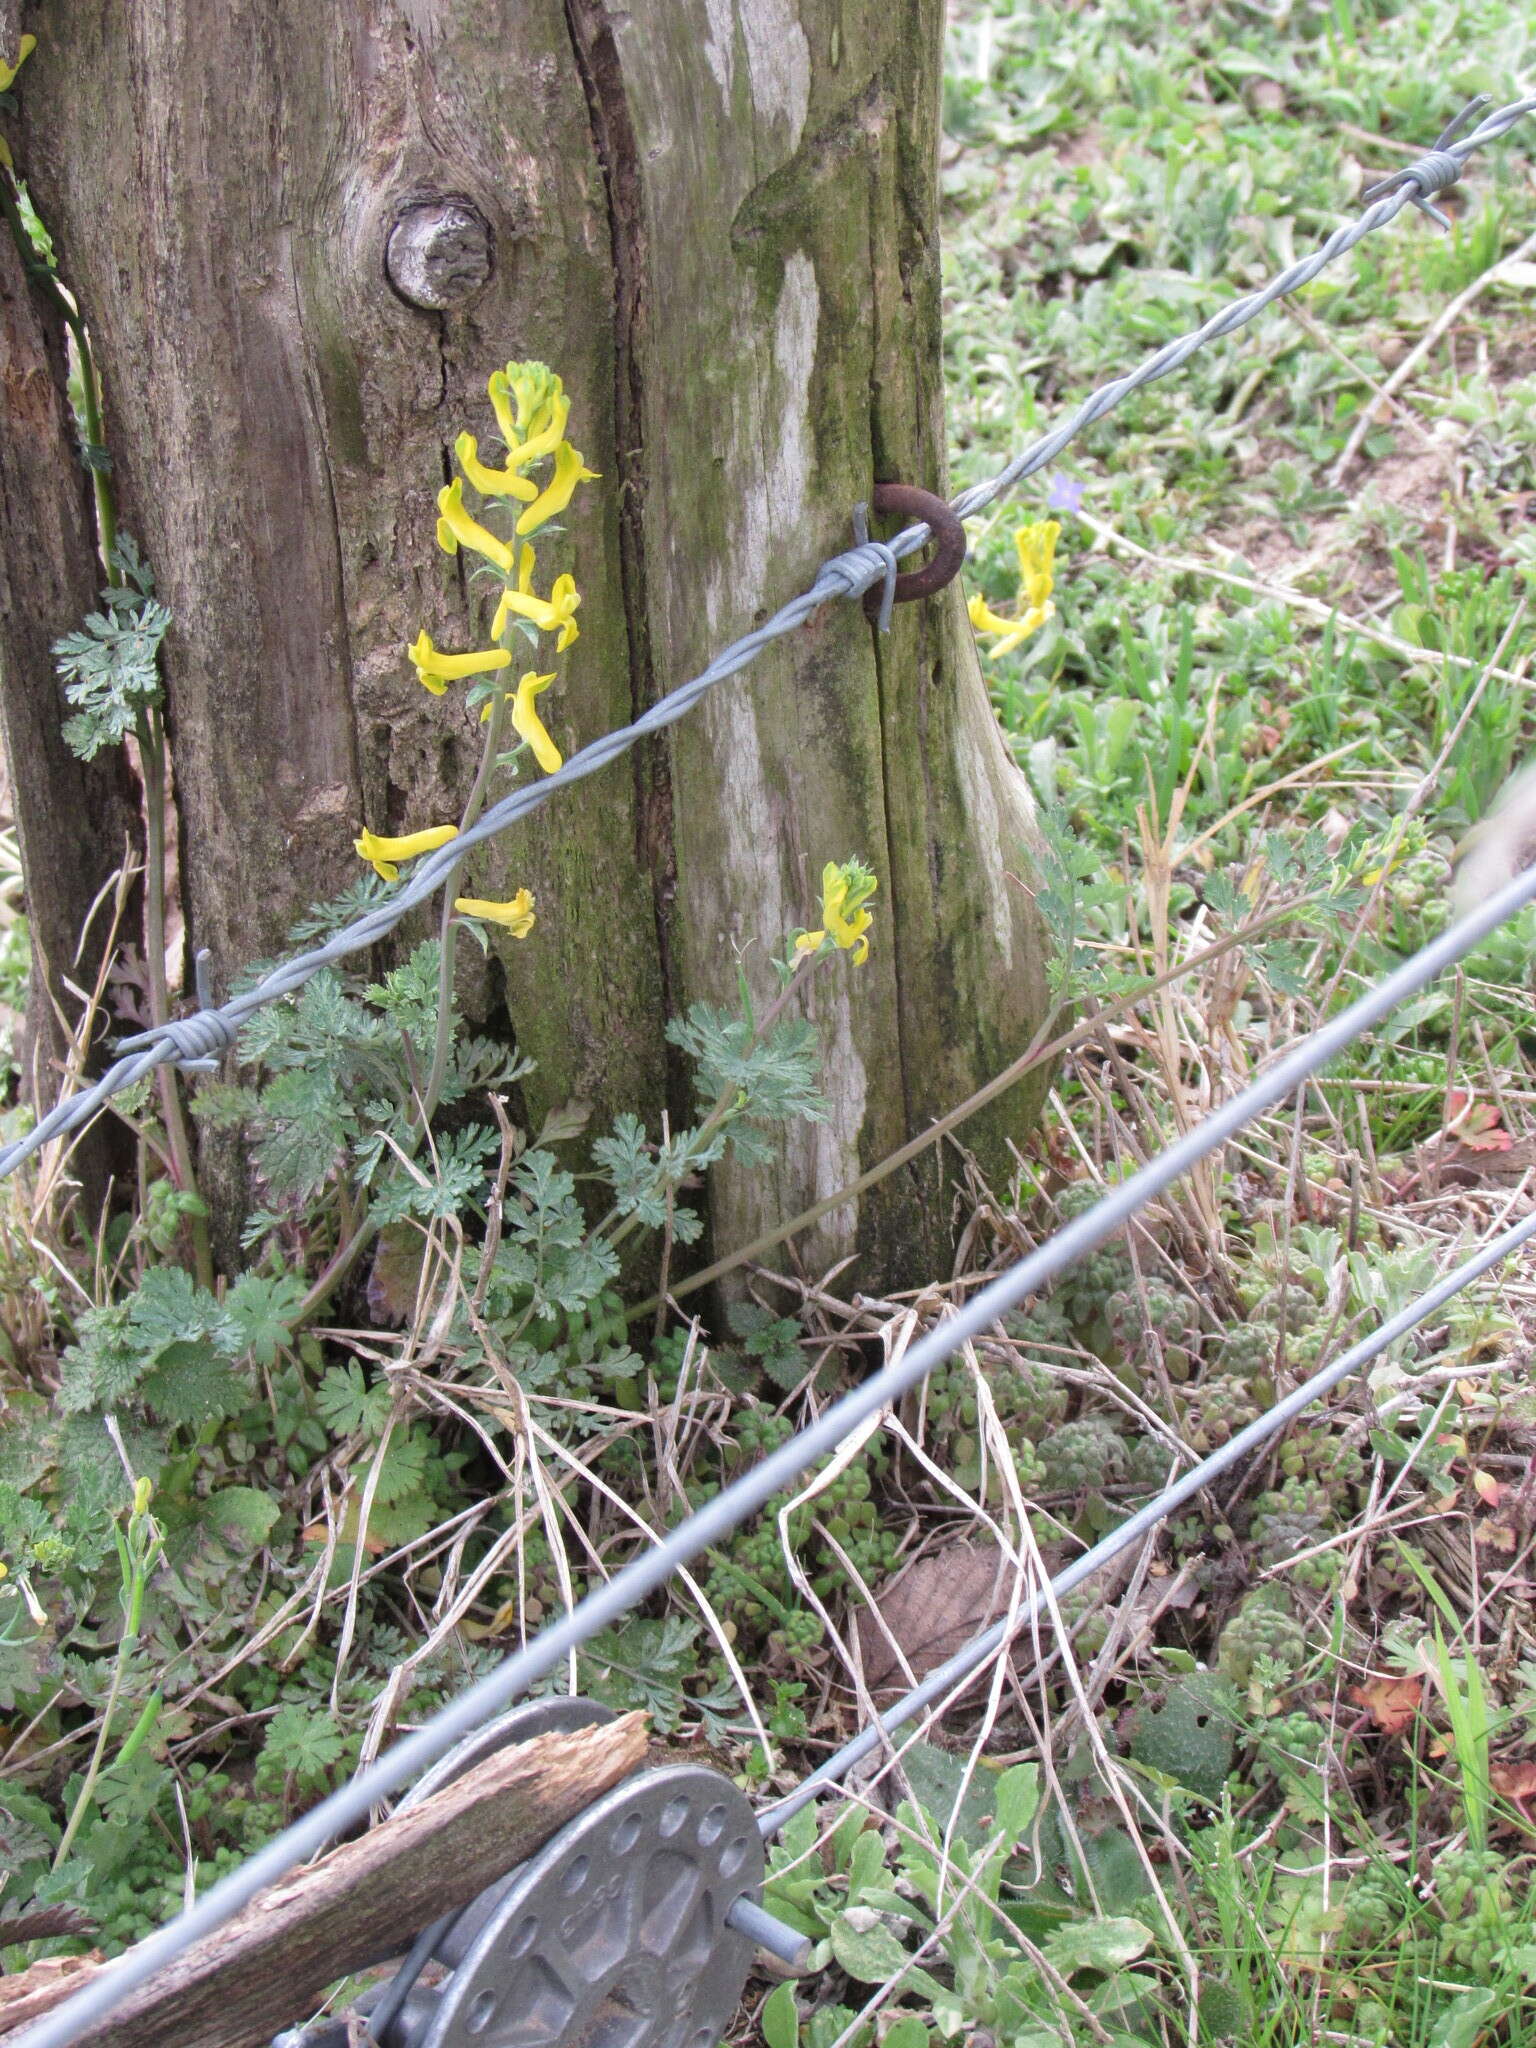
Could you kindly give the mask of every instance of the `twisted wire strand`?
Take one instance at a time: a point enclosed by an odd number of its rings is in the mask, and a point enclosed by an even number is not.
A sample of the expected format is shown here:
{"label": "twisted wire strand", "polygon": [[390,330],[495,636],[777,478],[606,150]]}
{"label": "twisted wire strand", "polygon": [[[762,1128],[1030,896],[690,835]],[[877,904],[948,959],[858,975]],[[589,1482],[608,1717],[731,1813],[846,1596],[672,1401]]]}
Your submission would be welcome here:
{"label": "twisted wire strand", "polygon": [[[111,1099],[165,1062],[199,1064],[232,1043],[241,1022],[266,1005],[294,992],[315,973],[377,943],[445,883],[464,855],[576,782],[600,770],[639,742],[685,717],[708,691],[749,664],[766,645],[800,627],[822,604],[837,598],[856,599],[889,577],[892,563],[924,546],[930,529],[919,521],[885,544],[866,540],[822,563],[811,586],[627,726],[615,729],[576,753],[553,775],[513,791],[489,807],[473,826],[421,861],[392,895],[321,944],[288,959],[231,1001],[121,1041],[119,1058],[92,1086],[64,1098],[27,1133],[0,1149],[0,1179],[48,1141],[82,1125]],[[1536,106],[1534,93],[1494,111],[1471,133],[1403,168],[1387,183],[1395,185],[1353,221],[1335,231],[1313,254],[1284,270],[1264,287],[1233,302],[1199,328],[1156,351],[1133,371],[1099,388],[1052,432],[1036,440],[990,480],[972,487],[951,502],[959,517],[973,516],[1054,458],[1071,440],[1138,390],[1180,368],[1197,350],[1251,322],[1268,305],[1307,282],[1398,213],[1454,180],[1472,153],[1503,134]]]}
{"label": "twisted wire strand", "polygon": [[[1215,1151],[1254,1118],[1288,1100],[1325,1064],[1536,898],[1536,867],[1521,874],[1283,1055],[1241,1090],[1100,1200],[975,1294],[957,1312],[823,1411],[809,1426],[764,1458],[542,1632],[217,1883],[182,1914],[119,1958],[61,2005],[15,2037],[14,2048],[68,2048],[177,1956],[225,1924],[260,1892],[365,1818],[370,1808],[417,1776],[462,1737],[483,1725],[604,1628],[611,1625],[840,1445],[857,1427],[902,1398],[945,1360],[1114,1234],[1195,1164]],[[1478,1271],[1513,1247],[1508,1232],[1471,1262]],[[1185,1474],[1158,1502],[1185,1498],[1193,1475]],[[1427,1315],[1444,1295],[1444,1282],[1414,1305]],[[1272,1430],[1290,1415],[1294,1394],[1273,1413]],[[1146,1509],[1130,1523],[1134,1533],[1148,1525]]]}

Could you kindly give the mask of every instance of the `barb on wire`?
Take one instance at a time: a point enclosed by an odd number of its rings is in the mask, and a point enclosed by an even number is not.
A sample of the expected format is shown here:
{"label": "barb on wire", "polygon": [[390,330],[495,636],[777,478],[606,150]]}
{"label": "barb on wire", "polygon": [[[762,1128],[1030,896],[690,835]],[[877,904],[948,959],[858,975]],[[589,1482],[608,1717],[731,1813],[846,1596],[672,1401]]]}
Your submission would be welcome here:
{"label": "barb on wire", "polygon": [[1285,1101],[1335,1056],[1536,898],[1536,867],[1521,874],[1291,1049],[1240,1091],[1073,1221],[974,1295],[961,1309],[828,1408],[801,1432],[764,1458],[515,1653],[216,1884],[181,1915],[111,1964],[79,1992],[14,2039],[14,2048],[67,2048],[173,1959],[221,1926],[265,1888],[365,1818],[371,1807],[409,1782],[461,1738],[493,1717],[600,1631],[613,1623],[842,1443],[852,1431],[906,1394],[946,1359],[1111,1236],[1201,1159],[1210,1155],[1254,1118]]}
{"label": "barb on wire", "polygon": [[[931,537],[926,523],[906,528],[888,544],[866,541],[822,563],[811,586],[633,722],[598,739],[571,757],[557,773],[509,793],[445,847],[425,857],[389,897],[317,947],[288,959],[231,1002],[122,1041],[121,1056],[94,1085],[62,1100],[24,1136],[0,1149],[0,1179],[45,1143],[83,1124],[113,1097],[165,1062],[199,1064],[230,1046],[243,1021],[267,1004],[293,993],[316,972],[375,944],[391,932],[412,908],[433,896],[470,850],[688,713],[710,689],[747,666],[768,643],[793,631],[832,598],[857,598],[888,579],[892,561],[919,550]],[[993,478],[960,494],[951,504],[958,517],[971,516],[1054,459],[1071,440],[1138,390],[1182,366],[1198,349],[1241,328],[1277,299],[1298,288],[1426,193],[1445,189],[1440,156],[1460,170],[1473,152],[1505,133],[1536,106],[1534,94],[1490,113],[1473,132],[1407,167],[1365,213],[1330,236],[1312,255],[1281,272],[1264,287],[1231,303],[1199,328],[1158,350],[1130,373],[1099,388],[1052,432],[1033,443]]]}
{"label": "barb on wire", "polygon": [[1443,211],[1431,203],[1432,195],[1450,189],[1460,178],[1463,161],[1448,147],[1475,112],[1491,101],[1492,95],[1484,92],[1470,101],[1443,131],[1432,150],[1413,163],[1398,170],[1370,187],[1362,196],[1367,202],[1405,186],[1413,188],[1412,204],[1448,232],[1452,224]]}

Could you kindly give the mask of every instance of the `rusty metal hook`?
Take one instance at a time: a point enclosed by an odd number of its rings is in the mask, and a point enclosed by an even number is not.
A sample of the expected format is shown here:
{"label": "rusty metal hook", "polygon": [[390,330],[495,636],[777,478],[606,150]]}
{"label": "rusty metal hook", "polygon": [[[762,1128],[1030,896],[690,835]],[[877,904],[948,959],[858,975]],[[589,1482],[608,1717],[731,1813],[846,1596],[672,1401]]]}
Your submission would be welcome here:
{"label": "rusty metal hook", "polygon": [[[877,483],[872,494],[872,509],[876,514],[902,517],[909,523],[921,520],[930,527],[934,544],[933,557],[920,569],[899,573],[894,581],[893,602],[909,602],[930,596],[948,584],[959,571],[968,547],[962,522],[945,500],[919,487],[898,483]],[[865,593],[864,605],[868,618],[878,622],[884,593],[878,587]]]}

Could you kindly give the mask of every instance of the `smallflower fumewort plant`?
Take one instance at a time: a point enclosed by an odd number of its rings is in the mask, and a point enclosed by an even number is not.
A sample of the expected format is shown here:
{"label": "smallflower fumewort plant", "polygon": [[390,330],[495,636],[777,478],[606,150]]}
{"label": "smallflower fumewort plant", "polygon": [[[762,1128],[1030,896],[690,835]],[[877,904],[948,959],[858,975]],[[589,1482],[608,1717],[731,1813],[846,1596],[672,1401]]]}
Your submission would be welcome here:
{"label": "smallflower fumewort plant", "polygon": [[[424,628],[406,650],[417,679],[430,694],[441,698],[453,683],[469,683],[468,703],[480,703],[485,735],[481,764],[459,822],[392,836],[365,829],[354,842],[357,853],[387,882],[397,879],[401,862],[436,849],[468,828],[483,809],[492,773],[499,766],[516,770],[525,751],[546,775],[560,770],[564,757],[534,702],[557,682],[558,671],[531,667],[509,691],[500,679],[514,664],[512,639],[539,648],[551,639],[553,655],[564,654],[579,636],[580,595],[573,574],[562,571],[542,595],[533,536],[566,511],[579,484],[597,477],[565,435],[571,406],[560,377],[542,362],[511,363],[493,372],[486,387],[503,448],[499,465],[483,461],[476,435],[464,430],[454,442],[460,473],[438,493],[436,540],[445,553],[470,559],[472,577],[492,577],[500,586],[487,646],[457,651],[440,649]],[[426,1129],[440,1096],[451,1030],[455,926],[468,919],[481,934],[491,926],[524,940],[536,924],[535,895],[523,886],[506,902],[450,893],[442,924],[438,1040],[422,1103],[421,1129]],[[505,756],[501,750],[508,721],[519,744]],[[474,509],[465,501],[466,486],[483,501]]]}

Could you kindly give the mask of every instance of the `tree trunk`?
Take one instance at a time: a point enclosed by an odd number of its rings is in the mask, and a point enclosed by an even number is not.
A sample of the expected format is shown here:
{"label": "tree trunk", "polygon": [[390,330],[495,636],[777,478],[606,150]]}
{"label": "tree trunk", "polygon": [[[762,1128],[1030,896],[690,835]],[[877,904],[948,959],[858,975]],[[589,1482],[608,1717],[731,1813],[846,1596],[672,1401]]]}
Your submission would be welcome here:
{"label": "tree trunk", "polygon": [[[189,928],[224,983],[247,958],[275,950],[292,915],[352,877],[354,831],[410,829],[456,816],[479,750],[472,714],[417,687],[403,649],[422,625],[444,646],[484,644],[459,568],[434,547],[435,496],[456,431],[486,432],[485,375],[510,357],[548,360],[573,396],[571,433],[605,481],[580,494],[566,523],[584,605],[549,723],[567,752],[630,718],[806,584],[878,477],[943,488],[936,189],[940,0],[692,0],[628,11],[591,0],[336,0],[78,0],[65,17],[37,16],[19,153],[95,330],[110,397],[120,494],[176,617],[166,660]],[[687,1085],[661,1035],[665,1016],[700,998],[733,1002],[739,959],[759,995],[788,932],[816,922],[822,864],[857,854],[881,877],[870,962],[820,974],[813,992],[832,1118],[792,1131],[774,1170],[716,1169],[710,1207],[717,1251],[837,1189],[1017,1055],[1045,1008],[1039,929],[1018,875],[1031,812],[987,702],[956,586],[876,638],[857,606],[833,604],[658,742],[560,797],[473,860],[472,894],[536,890],[541,923],[462,990],[473,1015],[508,1026],[539,1063],[530,1110],[582,1095],[606,1111],[685,1114]],[[909,1173],[829,1217],[803,1249],[811,1263],[860,1247],[859,1286],[917,1284],[942,1265],[949,1239],[936,1169]],[[413,306],[389,287],[384,244],[402,211],[446,199],[487,230],[489,278],[460,262]],[[993,1161],[1034,1104],[1013,1098],[967,1135]]]}
{"label": "tree trunk", "polygon": [[[0,618],[0,740],[23,866],[33,973],[20,1064],[29,1098],[45,1109],[60,1091],[82,1005],[72,990],[95,987],[112,921],[110,903],[97,903],[114,873],[135,856],[135,810],[126,764],[112,755],[85,764],[72,754],[61,737],[67,709],[50,649],[94,607],[103,577],[96,560],[89,480],[77,452],[65,398],[65,336],[45,296],[29,284],[14,238],[0,221]],[[93,1210],[118,1150],[100,1133],[77,1149],[74,1161]]]}

